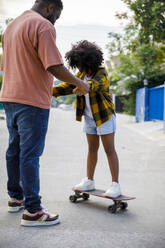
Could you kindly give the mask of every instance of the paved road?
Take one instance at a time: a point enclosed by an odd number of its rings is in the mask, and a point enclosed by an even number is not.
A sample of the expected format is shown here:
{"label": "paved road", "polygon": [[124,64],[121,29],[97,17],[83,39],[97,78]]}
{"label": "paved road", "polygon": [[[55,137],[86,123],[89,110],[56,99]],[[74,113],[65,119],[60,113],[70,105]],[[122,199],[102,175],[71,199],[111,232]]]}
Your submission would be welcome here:
{"label": "paved road", "polygon": [[[117,120],[118,128],[118,132],[116,136],[116,144],[117,150],[120,160],[120,180],[123,193],[137,197],[137,199],[129,202],[128,210],[124,212],[120,212],[114,215],[107,212],[107,208],[111,201],[104,199],[95,197],[91,197],[89,201],[74,204],[68,201],[68,197],[72,193],[71,188],[85,176],[85,167],[87,146],[84,134],[82,132],[82,124],[75,122],[74,112],[70,111],[56,110],[52,110],[45,151],[41,160],[41,194],[43,197],[43,205],[52,212],[55,211],[59,213],[61,218],[61,224],[53,227],[46,228],[42,227],[34,228],[21,227],[20,224],[21,213],[13,214],[8,214],[7,209],[6,178],[5,161],[5,152],[8,136],[4,120],[0,120],[0,194],[1,198],[0,209],[0,248],[65,248],[101,248],[165,248],[165,196],[164,192],[165,188],[165,134],[161,131],[161,135],[154,139],[146,136],[144,131],[146,127],[140,124],[131,123],[123,119],[119,116]],[[111,180],[106,158],[101,145],[99,153],[99,159],[95,178],[97,187],[105,189],[110,186]]]}

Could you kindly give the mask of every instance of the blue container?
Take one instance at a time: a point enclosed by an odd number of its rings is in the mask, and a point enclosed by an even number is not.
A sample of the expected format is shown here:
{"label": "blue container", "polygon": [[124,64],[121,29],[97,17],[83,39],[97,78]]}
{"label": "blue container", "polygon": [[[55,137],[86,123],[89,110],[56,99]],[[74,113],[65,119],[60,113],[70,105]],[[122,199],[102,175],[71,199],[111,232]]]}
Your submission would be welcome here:
{"label": "blue container", "polygon": [[157,87],[151,88],[149,90],[149,120],[159,120],[163,121],[164,119],[164,85],[162,85]]}

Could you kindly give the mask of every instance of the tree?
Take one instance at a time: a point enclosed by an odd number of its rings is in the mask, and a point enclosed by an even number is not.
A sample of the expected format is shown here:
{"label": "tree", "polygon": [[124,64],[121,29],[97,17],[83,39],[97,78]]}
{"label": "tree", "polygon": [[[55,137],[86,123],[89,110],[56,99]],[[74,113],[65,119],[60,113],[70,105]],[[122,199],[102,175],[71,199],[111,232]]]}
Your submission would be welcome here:
{"label": "tree", "polygon": [[[113,64],[114,57],[117,56],[119,63],[114,65],[113,70],[111,70],[111,81],[112,85],[116,85],[116,92],[121,94],[124,89],[129,95],[129,99],[124,102],[126,112],[130,114],[134,114],[135,108],[135,102],[136,90],[143,87],[144,83],[144,79],[148,79],[149,87],[153,87],[162,84],[165,80],[165,71],[164,73],[165,65],[165,20],[161,17],[164,15],[165,5],[165,1],[143,0],[123,0],[127,5],[133,13],[128,25],[125,28],[122,35],[120,35],[113,33],[109,33],[109,37],[110,41],[108,45],[110,59]],[[117,14],[117,17],[121,19],[124,18],[129,18],[125,12],[121,14]],[[152,25],[157,26],[155,30]],[[162,8],[158,10],[158,6]],[[152,20],[151,15],[153,18]]]}
{"label": "tree", "polygon": [[[141,38],[142,43],[152,41],[160,42],[165,41],[165,1],[163,0],[121,0],[125,3],[126,3],[129,8],[133,13],[133,17],[134,23],[138,28],[139,26],[139,35]],[[120,17],[126,18],[128,17],[124,15]]]}

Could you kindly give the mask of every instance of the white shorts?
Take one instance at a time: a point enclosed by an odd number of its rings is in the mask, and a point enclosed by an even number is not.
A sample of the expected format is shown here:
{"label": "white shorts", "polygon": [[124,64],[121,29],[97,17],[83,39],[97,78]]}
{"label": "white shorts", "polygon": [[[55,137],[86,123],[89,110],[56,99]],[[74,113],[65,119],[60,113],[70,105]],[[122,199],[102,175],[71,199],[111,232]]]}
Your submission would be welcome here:
{"label": "white shorts", "polygon": [[105,122],[101,125],[98,128],[96,125],[95,121],[92,119],[86,116],[84,116],[84,120],[83,131],[88,134],[91,134],[104,135],[116,132],[116,118],[114,114],[113,114],[109,120]]}

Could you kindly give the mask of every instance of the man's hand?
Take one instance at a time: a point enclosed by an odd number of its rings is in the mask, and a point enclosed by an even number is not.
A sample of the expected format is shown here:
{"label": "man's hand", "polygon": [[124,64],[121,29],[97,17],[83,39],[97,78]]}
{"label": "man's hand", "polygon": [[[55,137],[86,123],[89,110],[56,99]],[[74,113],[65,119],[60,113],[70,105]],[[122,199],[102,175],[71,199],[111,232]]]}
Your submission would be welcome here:
{"label": "man's hand", "polygon": [[79,79],[79,83],[80,82],[78,86],[77,84],[77,87],[73,90],[73,94],[74,93],[79,96],[87,94],[89,92],[89,88],[90,88],[89,84]]}
{"label": "man's hand", "polygon": [[73,93],[77,95],[77,96],[81,96],[85,94],[77,87],[73,90]]}

